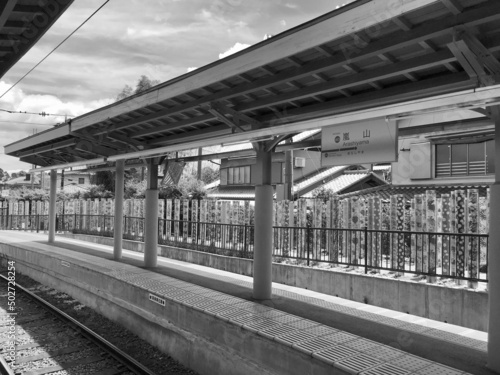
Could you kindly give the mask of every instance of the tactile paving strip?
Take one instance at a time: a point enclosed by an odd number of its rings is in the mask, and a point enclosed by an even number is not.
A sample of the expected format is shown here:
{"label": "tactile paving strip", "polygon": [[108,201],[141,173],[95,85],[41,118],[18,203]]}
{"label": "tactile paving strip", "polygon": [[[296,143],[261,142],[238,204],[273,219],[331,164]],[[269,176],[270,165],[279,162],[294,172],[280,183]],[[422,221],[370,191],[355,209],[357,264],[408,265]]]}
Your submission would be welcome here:
{"label": "tactile paving strip", "polygon": [[281,326],[281,324],[268,319],[261,318],[261,319],[252,322],[247,324],[244,324],[244,328],[253,332],[257,333],[266,329],[268,329]]}
{"label": "tactile paving strip", "polygon": [[372,368],[383,363],[383,362],[377,359],[364,354],[360,354],[352,357],[347,358],[338,362],[336,362],[334,366],[341,369],[351,373],[358,374],[359,372],[367,370]]}
{"label": "tactile paving strip", "polygon": [[360,354],[359,352],[355,350],[341,345],[336,345],[338,346],[331,347],[325,350],[320,351],[312,353],[314,357],[331,364]]}
{"label": "tactile paving strip", "polygon": [[464,336],[431,328],[427,330],[422,333],[423,335],[436,338],[441,340],[445,340],[451,342],[464,346],[466,346],[478,350],[482,350],[486,351],[487,343],[476,339],[465,337]]}
{"label": "tactile paving strip", "polygon": [[290,333],[282,335],[276,336],[275,339],[276,341],[286,345],[292,346],[294,344],[304,341],[310,340],[314,338],[314,335],[311,334],[304,331],[298,330],[300,331],[294,331]]}
{"label": "tactile paving strip", "polygon": [[211,306],[219,306],[219,303],[216,301],[212,300],[208,298],[202,298],[204,299],[200,301],[192,304],[193,305],[191,306],[197,310],[203,311],[207,308]]}
{"label": "tactile paving strip", "polygon": [[276,336],[285,335],[293,332],[295,329],[286,325],[277,323],[278,324],[270,328],[265,329],[260,331],[258,331],[258,334],[273,340]]}
{"label": "tactile paving strip", "polygon": [[360,338],[358,338],[358,339],[346,342],[343,345],[359,351],[361,352],[365,352],[368,350],[375,348],[381,345],[377,343],[366,339]]}
{"label": "tactile paving strip", "polygon": [[378,344],[373,348],[366,350],[366,354],[387,361],[391,361],[395,359],[395,358],[402,357],[405,353],[396,349]]}
{"label": "tactile paving strip", "polygon": [[362,372],[360,372],[360,375],[406,375],[411,373],[411,372],[396,366],[389,364],[386,363]]}
{"label": "tactile paving strip", "polygon": [[280,316],[285,315],[286,315],[286,313],[278,310],[270,310],[261,313],[261,316],[265,318],[273,319]]}
{"label": "tactile paving strip", "polygon": [[413,372],[417,371],[431,365],[433,363],[428,361],[412,355],[406,354],[392,361],[389,359],[393,364],[406,370]]}
{"label": "tactile paving strip", "polygon": [[252,314],[251,313],[241,309],[235,308],[230,308],[216,315],[219,317],[227,321],[229,321],[235,318],[246,316],[250,314]]}
{"label": "tactile paving strip", "polygon": [[212,305],[207,307],[204,311],[209,314],[215,316],[226,311],[230,308],[227,304],[216,301],[215,300],[216,304]]}
{"label": "tactile paving strip", "polygon": [[323,338],[336,343],[339,344],[343,344],[347,342],[355,340],[359,338],[358,336],[353,335],[340,331],[331,335],[323,336]]}
{"label": "tactile paving strip", "polygon": [[204,297],[197,295],[195,295],[190,298],[186,299],[180,302],[184,305],[192,307],[195,304],[201,302],[206,299]]}
{"label": "tactile paving strip", "polygon": [[339,333],[340,331],[336,329],[327,326],[319,325],[317,326],[312,327],[305,329],[309,332],[319,337],[320,336],[333,335],[331,334]]}
{"label": "tactile paving strip", "polygon": [[303,352],[307,354],[311,354],[314,352],[321,351],[336,345],[335,343],[324,339],[320,337],[313,338],[315,339],[300,342],[292,345],[292,347]]}
{"label": "tactile paving strip", "polygon": [[175,298],[175,301],[183,303],[181,302],[188,300],[189,300],[193,298],[198,297],[198,298],[200,297],[192,293],[185,291],[183,291],[183,294]]}
{"label": "tactile paving strip", "polygon": [[[262,323],[266,321],[273,322],[271,321],[263,318],[258,315],[255,314],[247,311],[247,313],[249,314],[231,318],[230,320],[232,323],[242,327],[246,325],[249,325],[255,323]],[[261,329],[257,329],[257,331],[259,330]]]}
{"label": "tactile paving strip", "polygon": [[255,313],[262,313],[270,311],[275,311],[272,308],[255,303],[246,301],[246,304],[245,302],[239,303],[234,304],[235,307],[242,308]]}
{"label": "tactile paving strip", "polygon": [[377,314],[363,312],[365,313],[361,316],[358,316],[358,317],[372,321],[394,327],[400,327],[407,324],[406,322],[394,318],[382,316]]}
{"label": "tactile paving strip", "polygon": [[[285,324],[302,320],[300,317],[288,314],[283,314],[285,315],[281,315],[273,317],[271,319],[277,322]],[[262,314],[260,315],[264,316],[266,315]]]}
{"label": "tactile paving strip", "polygon": [[435,364],[431,364],[431,365],[422,369],[418,370],[415,374],[422,375],[461,375],[464,373],[463,372],[441,365]]}
{"label": "tactile paving strip", "polygon": [[425,326],[413,323],[409,323],[407,321],[404,325],[404,330],[407,331],[417,333],[422,333],[430,329],[430,328]]}
{"label": "tactile paving strip", "polygon": [[[318,326],[319,326],[319,323],[305,319],[301,319],[301,320],[292,321],[290,322],[286,322],[286,324],[295,328],[303,330],[306,330],[313,327]],[[313,333],[309,331],[307,331],[310,333]]]}
{"label": "tactile paving strip", "polygon": [[224,302],[229,304],[236,303],[242,301],[238,298],[234,297],[233,296],[220,293],[216,294],[218,295],[212,295],[208,297],[210,298],[217,301]]}

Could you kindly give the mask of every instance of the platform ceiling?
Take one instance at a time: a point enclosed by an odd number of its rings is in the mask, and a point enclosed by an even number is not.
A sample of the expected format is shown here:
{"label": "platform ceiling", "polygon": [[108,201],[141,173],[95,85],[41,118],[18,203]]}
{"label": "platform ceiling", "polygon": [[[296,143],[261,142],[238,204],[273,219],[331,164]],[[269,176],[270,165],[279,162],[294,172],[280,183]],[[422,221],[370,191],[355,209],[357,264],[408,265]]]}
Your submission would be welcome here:
{"label": "platform ceiling", "polygon": [[53,24],[67,9],[74,0],[2,0],[0,3],[0,78],[4,76],[11,67],[38,41]]}
{"label": "platform ceiling", "polygon": [[278,142],[300,129],[292,124],[308,122],[301,130],[314,127],[314,120],[440,95],[497,86],[500,81],[500,0],[360,0],[248,48],[238,53],[154,87],[147,91],[81,116],[69,122],[6,146],[6,153],[29,163],[44,167],[84,164],[104,164],[111,159],[136,157],[149,150],[158,150],[159,154],[167,149],[178,150],[220,143],[226,140],[259,140],[265,130]]}

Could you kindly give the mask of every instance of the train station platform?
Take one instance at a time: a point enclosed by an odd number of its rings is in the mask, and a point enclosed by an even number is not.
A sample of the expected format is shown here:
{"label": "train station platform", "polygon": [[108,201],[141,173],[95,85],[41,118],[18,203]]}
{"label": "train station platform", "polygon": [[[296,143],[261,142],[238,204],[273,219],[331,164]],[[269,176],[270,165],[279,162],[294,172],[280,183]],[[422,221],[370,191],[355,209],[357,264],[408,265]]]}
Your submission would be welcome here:
{"label": "train station platform", "polygon": [[22,232],[0,231],[0,256],[4,259],[15,260],[18,271],[69,294],[164,350],[185,365],[202,374],[362,374],[366,375],[403,374],[495,374],[486,367],[487,333],[470,329],[281,284],[273,283],[273,300],[261,302],[252,300],[252,278],[228,272],[161,257],[157,258],[159,267],[144,269],[142,253],[124,250],[122,261],[112,261],[113,247],[58,236],[54,244],[47,244],[46,235]]}

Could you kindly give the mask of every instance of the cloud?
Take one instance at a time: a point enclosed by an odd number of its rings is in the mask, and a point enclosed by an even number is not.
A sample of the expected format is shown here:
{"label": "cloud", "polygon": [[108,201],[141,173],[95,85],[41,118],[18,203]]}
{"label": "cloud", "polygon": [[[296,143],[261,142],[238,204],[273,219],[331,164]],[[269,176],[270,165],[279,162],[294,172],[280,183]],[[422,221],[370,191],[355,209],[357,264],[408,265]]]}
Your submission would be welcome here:
{"label": "cloud", "polygon": [[249,47],[251,45],[238,42],[236,42],[233,46],[224,52],[219,54],[219,59],[222,59],[230,55],[240,51]]}
{"label": "cloud", "polygon": [[281,20],[280,23],[281,26],[286,27],[287,23],[286,24],[286,20]]}
{"label": "cloud", "polygon": [[187,72],[190,72],[195,70],[199,68],[197,67],[188,67],[187,70]]}
{"label": "cloud", "polygon": [[[2,145],[7,145],[27,137],[35,133],[49,129],[58,123],[64,122],[64,116],[49,116],[43,117],[37,114],[44,112],[51,114],[66,114],[73,117],[86,113],[98,108],[109,104],[115,100],[108,98],[104,98],[91,101],[64,101],[54,95],[28,94],[16,86],[0,100],[0,108],[6,110],[27,112],[35,114],[24,114],[0,112],[0,139],[2,139]],[[16,158],[12,158],[3,156],[0,159],[0,168],[5,170],[16,169],[27,169],[31,166],[20,161]],[[0,80],[0,93],[3,93],[12,86]]]}
{"label": "cloud", "polygon": [[[181,1],[177,0],[122,0],[110,2],[4,98],[0,99],[0,108],[4,108],[36,112],[40,111],[78,115],[107,104],[120,92],[125,85],[135,86],[138,78],[143,74],[163,82],[186,73],[187,67],[200,67],[236,52],[260,41],[265,33],[276,35],[284,30],[280,20],[286,20],[286,28],[290,28],[330,11],[347,0],[315,0],[306,6],[299,0],[272,1],[264,0],[245,1],[239,0],[220,0],[209,2],[202,0]],[[4,92],[5,85],[14,83],[45,56],[102,4],[102,0],[75,1],[32,49],[3,77],[0,94]],[[36,124],[54,125],[60,118],[0,113],[0,128],[1,146],[32,134],[34,128],[40,131],[51,127]],[[0,157],[0,167],[5,169],[28,168],[14,158]]]}

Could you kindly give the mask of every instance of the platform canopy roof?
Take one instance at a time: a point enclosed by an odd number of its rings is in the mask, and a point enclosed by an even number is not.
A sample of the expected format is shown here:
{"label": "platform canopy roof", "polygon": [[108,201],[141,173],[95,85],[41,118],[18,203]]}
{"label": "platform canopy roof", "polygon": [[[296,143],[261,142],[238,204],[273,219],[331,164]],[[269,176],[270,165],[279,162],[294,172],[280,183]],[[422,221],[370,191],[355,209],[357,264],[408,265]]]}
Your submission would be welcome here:
{"label": "platform canopy roof", "polygon": [[74,0],[2,0],[0,3],[0,78],[4,76],[7,72],[45,33],[53,24],[67,9]]}
{"label": "platform canopy roof", "polygon": [[266,142],[268,148],[298,132],[333,124],[442,108],[483,107],[500,101],[500,0],[359,0],[259,43],[228,57],[156,86],[147,91],[75,118],[71,121],[6,146],[6,153],[27,162],[51,169],[55,167],[100,164],[116,160],[162,156],[167,152],[218,144],[249,140]]}

